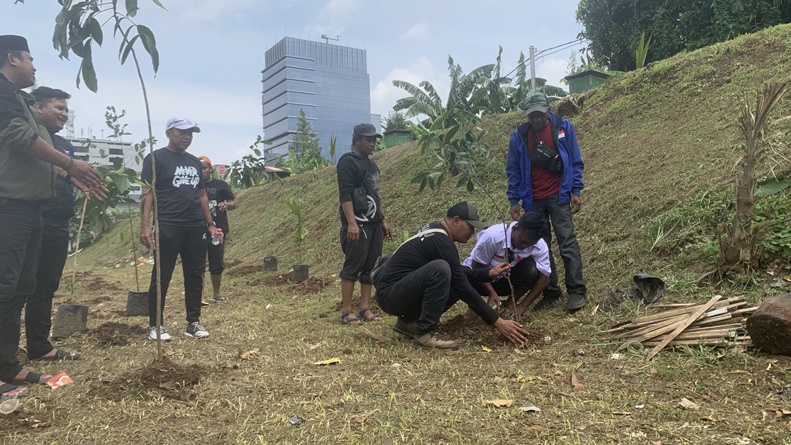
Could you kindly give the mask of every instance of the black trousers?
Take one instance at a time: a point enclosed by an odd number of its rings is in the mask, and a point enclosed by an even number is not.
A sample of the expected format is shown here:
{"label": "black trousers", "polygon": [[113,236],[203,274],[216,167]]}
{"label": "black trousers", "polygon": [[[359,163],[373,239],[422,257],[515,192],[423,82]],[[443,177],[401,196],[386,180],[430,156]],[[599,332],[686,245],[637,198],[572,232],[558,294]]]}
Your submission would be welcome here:
{"label": "black trousers", "polygon": [[[524,289],[528,291],[534,286],[539,277],[539,273],[536,267],[535,261],[531,256],[521,261],[511,269],[511,283],[515,290],[520,289]],[[502,278],[491,283],[496,293],[500,296],[506,296],[510,295],[511,290],[507,279]],[[488,296],[488,292],[482,282],[475,282],[471,281],[472,286],[483,296]]]}
{"label": "black trousers", "polygon": [[52,351],[53,345],[48,341],[51,325],[52,303],[54,295],[58,288],[64,267],[67,259],[69,238],[69,230],[68,221],[63,225],[44,225],[39,253],[36,284],[35,291],[28,297],[25,310],[25,325],[28,357],[32,359],[41,357]]}
{"label": "black trousers", "polygon": [[457,302],[459,298],[456,294],[451,292],[451,271],[450,266],[445,260],[434,260],[410,273],[400,280],[383,289],[376,289],[376,300],[379,307],[388,314],[395,315],[408,323],[417,321],[415,333],[419,336],[436,330],[441,316],[445,312]]}
{"label": "black trousers", "polygon": [[[569,295],[586,296],[587,291],[582,271],[582,259],[579,244],[574,230],[573,221],[570,205],[558,205],[558,193],[546,198],[533,201],[533,211],[542,214],[551,225],[557,239],[560,254],[564,263],[566,288]],[[549,248],[549,256],[551,264],[550,282],[543,295],[559,296],[561,291],[558,285],[557,269],[551,247],[552,239],[552,233],[548,231],[548,235],[544,238]]]}
{"label": "black trousers", "polygon": [[[164,326],[164,309],[167,292],[171,280],[177,257],[181,257],[184,284],[186,315],[186,319],[188,323],[200,321],[201,309],[201,297],[203,289],[203,274],[205,266],[208,238],[205,226],[193,227],[167,226],[159,226],[159,244],[162,280],[161,278],[162,293],[161,306],[163,317],[161,322]],[[149,292],[149,326],[156,326],[156,284],[157,280],[156,267],[152,270]]]}
{"label": "black trousers", "polygon": [[35,291],[37,262],[41,238],[42,226],[40,212],[42,202],[0,198],[0,219],[6,228],[0,241],[0,379],[7,382],[13,379],[22,369],[16,355],[19,346],[22,310],[28,298]]}

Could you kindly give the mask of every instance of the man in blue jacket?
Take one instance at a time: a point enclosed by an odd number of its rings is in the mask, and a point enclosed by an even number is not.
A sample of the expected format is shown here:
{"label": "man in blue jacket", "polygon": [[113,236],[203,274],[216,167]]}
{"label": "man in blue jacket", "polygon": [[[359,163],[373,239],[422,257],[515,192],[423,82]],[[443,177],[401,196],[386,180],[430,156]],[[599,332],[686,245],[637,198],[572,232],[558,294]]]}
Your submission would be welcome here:
{"label": "man in blue jacket", "polygon": [[[527,97],[523,106],[528,122],[518,127],[510,138],[506,171],[508,179],[507,195],[511,207],[510,213],[513,220],[518,220],[523,210],[534,211],[544,215],[551,224],[558,242],[560,254],[564,261],[566,289],[569,295],[567,309],[572,312],[580,309],[586,304],[586,288],[582,272],[582,260],[579,245],[574,231],[572,215],[581,209],[582,174],[584,167],[573,126],[569,121],[550,113],[548,99],[543,93],[533,93]],[[550,249],[551,274],[550,283],[544,293],[543,299],[534,308],[538,310],[551,306],[562,297],[558,284],[557,271],[551,251],[551,232],[545,239]]]}

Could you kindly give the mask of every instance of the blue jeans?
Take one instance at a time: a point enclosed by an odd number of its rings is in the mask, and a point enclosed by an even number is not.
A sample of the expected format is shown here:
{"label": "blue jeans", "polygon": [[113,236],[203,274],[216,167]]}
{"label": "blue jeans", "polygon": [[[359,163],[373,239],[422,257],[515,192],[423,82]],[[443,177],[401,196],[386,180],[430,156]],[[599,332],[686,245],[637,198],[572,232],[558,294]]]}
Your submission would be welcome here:
{"label": "blue jeans", "polygon": [[[566,288],[569,295],[586,296],[586,287],[582,271],[582,259],[579,246],[574,229],[570,204],[560,205],[558,193],[542,199],[533,200],[533,211],[543,215],[550,224],[559,244],[559,251],[564,263]],[[548,245],[551,268],[550,282],[543,295],[552,296],[560,294],[557,271],[551,247],[552,235],[551,230],[544,239]]]}
{"label": "blue jeans", "polygon": [[16,355],[19,346],[22,310],[29,296],[33,294],[36,286],[36,271],[42,231],[42,223],[40,213],[42,202],[4,198],[0,198],[0,219],[5,227],[0,243],[0,380],[11,381],[22,369]]}

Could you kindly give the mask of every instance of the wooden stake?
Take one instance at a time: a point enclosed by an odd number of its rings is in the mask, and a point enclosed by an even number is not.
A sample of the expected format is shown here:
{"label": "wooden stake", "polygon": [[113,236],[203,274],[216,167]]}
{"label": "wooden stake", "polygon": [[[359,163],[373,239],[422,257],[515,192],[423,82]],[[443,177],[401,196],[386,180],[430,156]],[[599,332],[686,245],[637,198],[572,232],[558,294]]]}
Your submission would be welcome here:
{"label": "wooden stake", "polygon": [[645,361],[649,361],[678,335],[691,324],[704,314],[715,304],[722,298],[719,294],[710,299],[707,303],[701,306],[696,310],[671,333],[650,351],[648,355],[646,356]]}

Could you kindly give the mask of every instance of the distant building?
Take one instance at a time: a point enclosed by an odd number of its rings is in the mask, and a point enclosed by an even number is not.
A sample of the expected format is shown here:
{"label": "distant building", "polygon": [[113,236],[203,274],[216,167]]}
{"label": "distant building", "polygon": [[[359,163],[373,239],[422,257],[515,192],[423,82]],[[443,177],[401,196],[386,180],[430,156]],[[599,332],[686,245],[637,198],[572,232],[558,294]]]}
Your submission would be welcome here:
{"label": "distant building", "polygon": [[586,70],[581,72],[570,75],[564,77],[564,79],[568,81],[569,89],[569,94],[581,93],[595,88],[604,83],[610,76],[609,74],[595,70]]}
{"label": "distant building", "polygon": [[290,141],[296,132],[300,109],[304,110],[312,128],[317,134],[323,155],[329,159],[329,145],[332,134],[337,137],[336,160],[342,154],[351,150],[352,130],[355,124],[370,122],[381,132],[380,116],[370,114],[370,80],[367,71],[367,58],[365,50],[326,43],[286,37],[267,50],[265,54],[265,68],[262,72],[262,91],[263,125],[265,139],[273,143],[264,147],[266,163],[275,162],[278,156],[287,156]]}
{"label": "distant building", "polygon": [[132,143],[113,140],[104,139],[66,138],[75,148],[75,152],[74,157],[90,163],[94,163],[108,166],[112,166],[115,159],[119,159],[125,166],[134,170],[139,174],[142,169],[142,159],[138,165],[135,159],[136,153]]}

